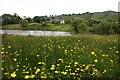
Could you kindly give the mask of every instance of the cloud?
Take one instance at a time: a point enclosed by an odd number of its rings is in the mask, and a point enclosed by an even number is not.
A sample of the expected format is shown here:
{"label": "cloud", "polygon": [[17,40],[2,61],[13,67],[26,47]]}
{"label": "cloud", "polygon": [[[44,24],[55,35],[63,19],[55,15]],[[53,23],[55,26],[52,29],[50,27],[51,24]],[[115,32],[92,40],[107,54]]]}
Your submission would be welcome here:
{"label": "cloud", "polygon": [[45,15],[53,15],[64,14],[81,13],[88,12],[86,11],[93,12],[99,12],[108,10],[112,10],[117,11],[118,9],[118,1],[120,0],[2,0],[1,3],[0,8],[0,12],[1,10],[0,15],[2,15],[4,13],[8,13],[12,14],[13,13],[17,13],[22,16],[28,16],[32,17],[36,15],[40,15],[38,16]]}

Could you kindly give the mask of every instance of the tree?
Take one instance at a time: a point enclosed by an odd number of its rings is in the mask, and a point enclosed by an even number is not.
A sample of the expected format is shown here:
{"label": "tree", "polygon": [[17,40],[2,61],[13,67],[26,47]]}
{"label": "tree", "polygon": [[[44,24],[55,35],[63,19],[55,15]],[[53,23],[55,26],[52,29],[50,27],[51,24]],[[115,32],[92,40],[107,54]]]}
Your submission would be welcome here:
{"label": "tree", "polygon": [[112,26],[111,22],[106,21],[102,21],[99,25],[95,27],[95,32],[98,34],[104,35],[108,35],[112,33]]}
{"label": "tree", "polygon": [[29,22],[27,23],[30,23],[34,21],[29,17],[28,17],[25,19]]}
{"label": "tree", "polygon": [[87,28],[87,26],[84,20],[80,19],[76,19],[74,20],[73,20],[71,24],[73,28],[76,33],[82,33],[86,32]]}
{"label": "tree", "polygon": [[40,16],[35,16],[34,18],[33,16],[33,21],[39,23],[41,22],[41,20]]}
{"label": "tree", "polygon": [[28,25],[28,20],[24,19],[23,18],[20,22],[20,23],[22,26],[23,27],[27,27]]}
{"label": "tree", "polygon": [[12,17],[14,24],[18,24],[22,18],[20,18],[20,16],[18,14],[14,13]]}
{"label": "tree", "polygon": [[2,25],[14,24],[18,24],[21,19],[20,16],[15,13],[13,15],[9,14],[3,14],[2,17]]}

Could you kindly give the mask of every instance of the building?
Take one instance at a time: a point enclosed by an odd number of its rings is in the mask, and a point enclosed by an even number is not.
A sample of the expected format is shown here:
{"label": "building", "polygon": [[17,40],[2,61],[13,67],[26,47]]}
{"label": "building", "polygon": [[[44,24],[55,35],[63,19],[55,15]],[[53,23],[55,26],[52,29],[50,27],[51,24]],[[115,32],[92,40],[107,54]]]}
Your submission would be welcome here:
{"label": "building", "polygon": [[55,19],[55,22],[62,23],[64,24],[66,22],[62,19]]}
{"label": "building", "polygon": [[65,23],[64,19],[51,19],[51,22],[55,21],[53,22],[58,23],[64,24]]}

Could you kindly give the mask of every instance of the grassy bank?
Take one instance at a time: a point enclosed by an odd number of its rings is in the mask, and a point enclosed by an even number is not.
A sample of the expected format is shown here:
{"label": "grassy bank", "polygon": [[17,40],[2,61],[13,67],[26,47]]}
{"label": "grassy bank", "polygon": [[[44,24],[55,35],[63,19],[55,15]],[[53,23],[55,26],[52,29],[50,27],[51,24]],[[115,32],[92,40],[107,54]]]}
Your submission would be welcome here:
{"label": "grassy bank", "polygon": [[70,24],[53,24],[49,23],[45,26],[41,26],[43,25],[40,23],[29,23],[28,26],[24,27],[23,27],[19,24],[14,24],[2,26],[2,29],[7,30],[37,30],[50,31],[72,31],[73,30]]}
{"label": "grassy bank", "polygon": [[3,78],[26,78],[24,79],[33,78],[92,78],[90,79],[97,78],[115,78],[119,77],[117,75],[119,70],[118,57],[118,36],[116,35],[103,36],[93,35],[70,36],[66,37],[54,37],[50,36],[50,37],[45,36],[47,37],[40,36],[42,37],[38,37],[28,36],[30,37],[22,36],[4,35],[2,40],[3,42],[1,55],[2,53],[2,64]]}

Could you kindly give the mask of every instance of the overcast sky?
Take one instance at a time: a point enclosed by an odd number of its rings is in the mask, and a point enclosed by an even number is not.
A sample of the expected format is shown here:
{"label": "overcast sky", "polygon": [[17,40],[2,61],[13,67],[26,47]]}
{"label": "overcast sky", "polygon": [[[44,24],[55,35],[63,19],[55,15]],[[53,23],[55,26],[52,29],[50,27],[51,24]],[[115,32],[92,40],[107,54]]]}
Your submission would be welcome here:
{"label": "overcast sky", "polygon": [[29,17],[28,16],[32,18],[34,16],[54,15],[66,14],[79,13],[84,13],[88,11],[91,12],[100,12],[110,10],[114,11],[118,11],[118,4],[119,0],[1,0],[0,3],[0,15],[5,14],[3,13],[7,13],[11,14],[16,13],[22,17],[25,16]]}

